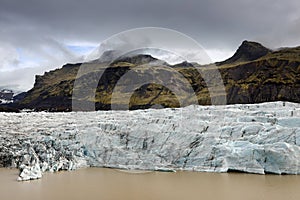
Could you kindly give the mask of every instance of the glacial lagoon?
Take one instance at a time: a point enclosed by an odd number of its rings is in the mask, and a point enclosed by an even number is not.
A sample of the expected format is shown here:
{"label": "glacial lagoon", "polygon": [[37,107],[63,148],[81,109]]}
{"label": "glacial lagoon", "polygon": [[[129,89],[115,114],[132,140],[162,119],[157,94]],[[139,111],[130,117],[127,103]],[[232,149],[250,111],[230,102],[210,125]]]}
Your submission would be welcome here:
{"label": "glacial lagoon", "polygon": [[190,172],[178,172],[174,173],[166,172],[138,172],[132,173],[121,170],[102,168],[86,168],[68,172],[46,173],[42,179],[31,181],[17,182],[16,178],[18,174],[18,170],[4,169],[0,169],[0,189],[1,199],[6,200],[14,199],[31,200],[84,200],[111,200],[119,199],[126,200],[181,200],[185,199],[192,200],[198,200],[202,199],[207,200],[255,200],[281,200],[285,199],[290,200],[300,200],[300,194],[299,187],[300,183],[300,177],[296,175],[259,175],[240,173],[212,173]]}

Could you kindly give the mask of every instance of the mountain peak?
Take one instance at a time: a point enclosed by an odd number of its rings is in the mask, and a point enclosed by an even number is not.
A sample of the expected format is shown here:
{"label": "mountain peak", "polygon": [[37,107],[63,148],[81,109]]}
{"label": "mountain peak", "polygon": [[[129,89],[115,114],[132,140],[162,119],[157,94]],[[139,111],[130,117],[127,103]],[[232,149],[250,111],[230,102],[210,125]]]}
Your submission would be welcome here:
{"label": "mountain peak", "polygon": [[101,61],[104,62],[110,62],[114,60],[118,55],[118,51],[116,50],[108,50],[104,52],[103,53],[100,58]]}
{"label": "mountain peak", "polygon": [[252,61],[257,59],[271,52],[271,50],[256,42],[244,40],[238,49],[232,57],[222,62],[218,62],[217,65],[231,64],[234,63],[241,62]]}
{"label": "mountain peak", "polygon": [[111,63],[111,65],[113,65],[119,62],[125,62],[135,64],[144,64],[156,61],[160,61],[158,59],[149,54],[134,54],[132,53],[123,55],[117,50],[109,50],[104,52],[103,53],[99,59],[93,61],[93,62],[100,63]]}
{"label": "mountain peak", "polygon": [[244,40],[240,46],[239,49],[250,50],[252,47],[252,51],[254,49],[260,49],[258,50],[264,49],[268,49],[261,44],[257,42],[252,41]]}
{"label": "mountain peak", "polygon": [[159,60],[155,58],[150,55],[146,54],[136,54],[138,55],[123,56],[120,58],[119,58],[113,62],[113,64],[115,63],[122,62],[126,62],[134,64],[144,64],[157,61]]}

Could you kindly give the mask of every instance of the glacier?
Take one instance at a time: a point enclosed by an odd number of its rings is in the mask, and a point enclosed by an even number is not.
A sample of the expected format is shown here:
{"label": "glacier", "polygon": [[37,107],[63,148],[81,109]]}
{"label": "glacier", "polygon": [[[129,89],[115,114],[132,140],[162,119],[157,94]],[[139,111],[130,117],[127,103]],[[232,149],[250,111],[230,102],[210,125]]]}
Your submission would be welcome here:
{"label": "glacier", "polygon": [[132,170],[145,170],[174,171],[183,170],[205,172],[228,172],[233,171],[262,174],[270,173],[277,174],[300,174],[300,104],[287,102],[274,102],[270,103],[216,106],[206,106],[194,105],[183,108],[169,109],[155,109],[128,111],[107,111],[56,113],[41,112],[21,113],[0,113],[0,167],[20,168],[19,181],[41,178],[44,172],[56,172],[62,170],[73,170],[85,167],[105,167]]}

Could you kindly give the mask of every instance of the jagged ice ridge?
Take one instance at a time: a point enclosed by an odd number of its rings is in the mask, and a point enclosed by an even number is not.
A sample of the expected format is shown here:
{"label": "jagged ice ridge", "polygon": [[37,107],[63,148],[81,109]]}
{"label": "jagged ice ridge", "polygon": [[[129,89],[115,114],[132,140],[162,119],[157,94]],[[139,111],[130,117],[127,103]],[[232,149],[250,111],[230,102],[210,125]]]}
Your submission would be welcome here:
{"label": "jagged ice ridge", "polygon": [[129,111],[108,111],[57,113],[38,112],[28,113],[0,113],[0,167],[15,167],[20,169],[20,175],[18,180],[27,180],[41,178],[44,172],[55,172],[61,170],[72,170],[84,167],[107,167],[127,169],[152,170],[162,170],[166,171],[183,170],[207,172],[226,172],[232,170],[253,173],[300,174],[300,104],[284,102],[267,103],[246,105],[208,106],[192,106],[175,109],[156,109]]}

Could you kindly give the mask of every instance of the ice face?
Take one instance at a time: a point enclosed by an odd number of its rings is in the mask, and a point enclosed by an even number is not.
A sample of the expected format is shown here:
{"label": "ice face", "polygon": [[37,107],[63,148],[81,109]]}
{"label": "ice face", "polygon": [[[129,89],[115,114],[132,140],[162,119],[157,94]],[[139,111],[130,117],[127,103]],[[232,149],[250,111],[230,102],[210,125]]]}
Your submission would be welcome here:
{"label": "ice face", "polygon": [[188,170],[214,172],[225,172],[232,170],[254,173],[299,174],[300,170],[300,105],[286,102],[269,103],[246,105],[212,106],[192,106],[176,109],[157,109],[129,111],[107,111],[87,112],[53,113],[40,112],[34,113],[0,113],[0,166],[9,167],[17,167],[21,169],[19,180],[25,180],[39,178],[42,173],[48,171],[71,170],[83,167],[108,167],[130,169],[155,170]]}

